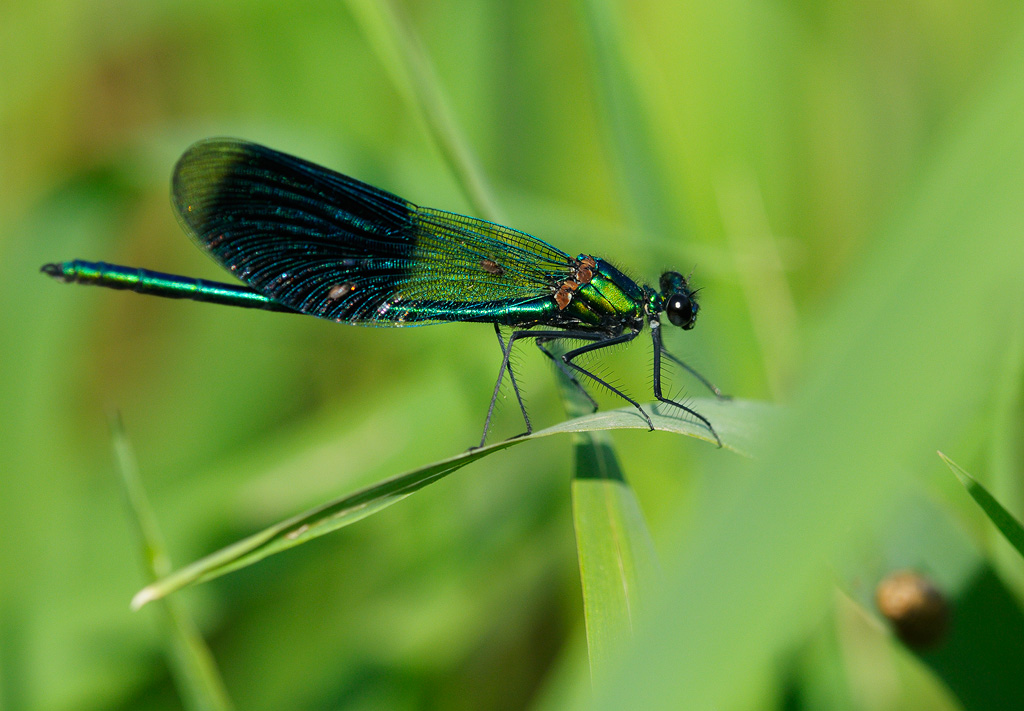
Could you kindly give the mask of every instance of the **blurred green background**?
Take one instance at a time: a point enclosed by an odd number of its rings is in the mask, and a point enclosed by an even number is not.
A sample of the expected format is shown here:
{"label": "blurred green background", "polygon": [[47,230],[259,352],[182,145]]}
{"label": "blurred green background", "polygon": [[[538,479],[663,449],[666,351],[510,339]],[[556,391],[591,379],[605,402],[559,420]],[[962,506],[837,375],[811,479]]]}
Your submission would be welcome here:
{"label": "blurred green background", "polygon": [[[914,657],[891,639],[870,612],[871,582],[893,566],[924,566],[955,598],[983,578],[1004,604],[972,621],[976,629],[1019,630],[1024,576],[933,453],[940,447],[985,481],[1012,511],[1021,512],[1021,245],[1024,240],[1024,7],[1012,0],[577,2],[443,0],[396,3],[425,46],[460,130],[494,189],[504,220],[571,253],[594,252],[648,282],[668,268],[689,272],[704,292],[698,328],[669,335],[668,346],[733,395],[794,404],[794,417],[759,470],[695,440],[642,432],[616,433],[617,449],[651,526],[679,609],[707,630],[665,641],[650,633],[645,653],[687,670],[698,639],[716,639],[730,661],[700,679],[709,687],[736,679],[718,708],[980,708],[996,697],[961,689],[940,657]],[[461,451],[477,440],[500,357],[490,327],[468,324],[397,330],[338,327],[322,321],[58,285],[37,273],[42,263],[83,257],[214,279],[225,275],[182,234],[170,210],[167,187],[174,160],[195,139],[223,134],[258,141],[361,178],[423,205],[464,212],[473,210],[367,31],[365,3],[7,1],[0,8],[0,303],[0,392],[5,420],[0,430],[0,704],[9,709],[179,708],[153,611],[129,612],[128,599],[146,582],[113,466],[107,412],[120,410],[175,563],[180,565],[329,497]],[[202,628],[237,706],[245,709],[562,708],[590,686],[568,491],[570,440],[553,436],[504,451],[351,528],[178,596]],[[749,584],[727,585],[729,602],[766,621],[800,604],[799,590],[824,590],[800,621],[762,635],[718,627],[711,598],[755,538],[775,544]],[[532,417],[542,427],[564,417],[549,367],[531,347],[516,362]],[[606,371],[642,401],[649,400],[650,347],[635,344],[608,357]],[[813,484],[806,502],[773,494],[770,470]],[[638,654],[604,698],[629,700],[646,656]],[[506,396],[492,438],[519,433],[518,407]],[[675,689],[654,684],[644,707],[688,708]],[[831,563],[813,573],[774,562],[821,560]],[[675,377],[671,391],[702,396],[694,382]],[[1007,649],[974,648],[982,663],[1002,659]]]}

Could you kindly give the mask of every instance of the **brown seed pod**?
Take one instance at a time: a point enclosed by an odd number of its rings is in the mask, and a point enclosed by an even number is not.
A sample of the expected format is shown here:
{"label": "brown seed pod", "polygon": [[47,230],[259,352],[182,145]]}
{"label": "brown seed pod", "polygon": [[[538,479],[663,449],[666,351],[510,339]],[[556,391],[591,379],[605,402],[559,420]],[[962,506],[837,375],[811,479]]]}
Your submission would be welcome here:
{"label": "brown seed pod", "polygon": [[880,582],[876,589],[876,604],[879,610],[891,623],[898,637],[911,648],[921,650],[935,647],[944,640],[949,626],[950,606],[945,597],[930,579],[914,571],[898,571],[889,575]]}

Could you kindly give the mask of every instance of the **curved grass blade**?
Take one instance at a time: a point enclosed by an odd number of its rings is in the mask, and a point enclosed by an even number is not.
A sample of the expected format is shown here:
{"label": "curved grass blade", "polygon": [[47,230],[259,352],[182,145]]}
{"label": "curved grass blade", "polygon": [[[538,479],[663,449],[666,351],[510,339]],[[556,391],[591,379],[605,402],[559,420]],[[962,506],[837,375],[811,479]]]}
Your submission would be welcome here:
{"label": "curved grass blade", "polygon": [[[280,522],[180,569],[146,587],[134,596],[131,606],[135,609],[187,586],[209,580],[353,523],[386,507],[469,464],[496,452],[529,440],[554,434],[611,429],[646,429],[647,425],[632,407],[574,419],[521,438],[479,448],[391,478],[357,492],[332,501]],[[694,405],[713,417],[724,447],[742,453],[749,452],[756,441],[757,421],[773,410],[763,403],[733,401],[728,403],[700,400]],[[649,410],[656,429],[688,435],[713,442],[713,437],[702,427],[676,416],[665,415],[652,406]]]}
{"label": "curved grass blade", "polygon": [[[160,607],[170,668],[185,706],[189,708],[217,711],[226,711],[233,708],[215,661],[203,638],[186,612],[174,600],[165,600]],[[135,526],[148,577],[155,580],[171,571],[171,565],[159,528],[138,474],[136,458],[119,413],[114,413],[110,419],[116,463],[122,486]]]}
{"label": "curved grass blade", "polygon": [[1024,558],[1024,528],[1019,521],[996,500],[982,485],[961,467],[941,452],[937,452],[939,456],[953,472],[991,521],[1020,555]]}
{"label": "curved grass blade", "polygon": [[[723,448],[750,458],[762,448],[767,436],[767,432],[778,412],[778,406],[763,402],[737,399],[725,401],[708,398],[696,398],[687,403],[710,420],[721,437]],[[606,411],[601,411],[572,419],[534,433],[531,437],[544,436],[557,433],[587,432],[618,429],[648,429],[647,424],[632,406]],[[675,408],[658,403],[643,404],[650,416],[656,430],[686,435],[717,445],[713,436],[704,426],[681,414]]]}
{"label": "curved grass blade", "polygon": [[512,442],[506,442],[465,453],[383,481],[352,494],[330,502],[280,522],[189,565],[146,587],[133,597],[132,606],[136,610],[149,602],[189,585],[206,581],[232,571],[252,564],[270,555],[288,549],[355,522],[391,505],[429,484],[439,480],[468,464],[493,452],[511,446]]}

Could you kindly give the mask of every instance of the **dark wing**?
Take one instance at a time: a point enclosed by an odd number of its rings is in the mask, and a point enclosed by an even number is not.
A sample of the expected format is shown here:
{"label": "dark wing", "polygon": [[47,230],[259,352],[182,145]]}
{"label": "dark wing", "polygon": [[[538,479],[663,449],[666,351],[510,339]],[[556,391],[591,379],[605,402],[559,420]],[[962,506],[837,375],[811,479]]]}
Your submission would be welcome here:
{"label": "dark wing", "polygon": [[548,297],[573,269],[568,255],[526,234],[485,221],[419,207],[395,195],[298,158],[255,144],[233,139],[208,139],[192,145],[175,165],[171,197],[182,225],[197,243],[227,269],[253,289],[294,310],[337,321],[384,326],[464,320],[488,320],[500,310]]}

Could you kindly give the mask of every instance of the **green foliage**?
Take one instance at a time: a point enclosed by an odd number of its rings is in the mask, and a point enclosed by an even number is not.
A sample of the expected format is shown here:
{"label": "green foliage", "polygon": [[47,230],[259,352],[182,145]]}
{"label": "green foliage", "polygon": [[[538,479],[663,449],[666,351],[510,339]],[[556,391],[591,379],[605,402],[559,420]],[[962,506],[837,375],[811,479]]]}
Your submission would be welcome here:
{"label": "green foliage", "polygon": [[[161,614],[169,664],[175,677],[184,706],[199,711],[225,711],[232,708],[215,662],[193,622],[176,601],[165,600],[158,606]],[[154,580],[169,573],[171,566],[160,532],[140,479],[133,449],[119,415],[111,418],[116,463],[130,513],[137,529],[138,541],[148,576]]]}
{"label": "green foliage", "polygon": [[1011,514],[973,477],[961,467],[945,455],[940,452],[939,456],[947,465],[990,520],[1019,554],[1024,557],[1024,528],[1016,518]]}
{"label": "green foliage", "polygon": [[[172,573],[167,569],[159,580],[140,591],[133,599],[132,606],[137,608],[189,585],[210,580],[354,523],[387,507],[458,470],[491,454],[530,440],[563,433],[582,433],[623,428],[647,428],[647,424],[633,408],[575,418],[526,436],[474,449],[390,478],[338,499],[321,504],[310,510],[290,517],[183,568]],[[608,441],[600,440],[593,446],[605,452],[602,457],[590,456],[588,446],[578,457],[575,485],[582,479],[613,480],[625,484]],[[762,419],[770,413],[770,408],[754,403],[735,402],[735,407],[723,408],[721,421],[726,431],[751,432],[757,429],[756,417]],[[713,441],[706,429],[676,414],[662,414],[649,405],[656,429]],[[634,502],[626,501],[627,511],[614,515],[642,528],[642,518]],[[588,534],[589,543],[608,544],[606,532]],[[722,407],[718,401],[701,401],[696,405],[709,412]],[[621,520],[597,523],[602,529],[628,522]],[[598,506],[600,494],[580,493]],[[612,497],[618,499],[629,494],[615,493]],[[734,448],[726,438],[724,446]],[[750,423],[743,423],[743,417],[750,418]]]}
{"label": "green foliage", "polygon": [[608,678],[614,665],[631,646],[634,631],[641,623],[647,596],[652,594],[656,583],[657,559],[653,544],[636,497],[624,478],[609,437],[602,434],[579,435],[576,445],[577,465],[572,487],[573,511],[591,671],[595,680]]}
{"label": "green foliage", "polygon": [[[672,335],[667,346],[742,401],[694,403],[742,458],[687,437],[652,433],[609,396],[595,415],[548,428],[545,433],[622,428],[583,445],[600,452],[610,436],[623,479],[578,476],[568,438],[538,436],[492,455],[353,526],[171,598],[203,631],[238,708],[850,708],[1003,708],[1020,686],[1022,561],[932,454],[951,450],[1014,518],[1024,511],[1021,387],[1024,239],[1024,17],[1018,3],[804,3],[726,2],[434,3],[136,3],[14,2],[1,23],[0,257],[3,264],[1,484],[0,703],[4,708],[180,708],[160,631],[126,605],[140,585],[136,544],[111,467],[105,411],[124,412],[149,498],[175,561],[192,561],[310,508],[460,452],[477,439],[499,356],[491,329],[471,324],[400,330],[346,328],[318,321],[60,286],[37,274],[40,264],[79,256],[222,280],[223,276],[178,230],[167,202],[169,170],[184,147],[205,135],[237,135],[298,154],[432,206],[466,212],[502,211],[502,219],[572,252],[591,251],[650,281],[667,267],[693,273],[703,301],[697,329]],[[955,608],[949,639],[937,650],[911,653],[874,613],[874,582],[905,567],[929,576]],[[524,347],[515,364],[538,430],[563,418],[546,360]],[[639,342],[593,364],[643,401],[649,396],[649,352]],[[495,443],[522,427],[510,396],[493,433]],[[703,395],[684,373],[673,374],[673,390]],[[659,562],[651,585],[643,582],[653,548]],[[622,617],[640,590],[643,615]]]}

